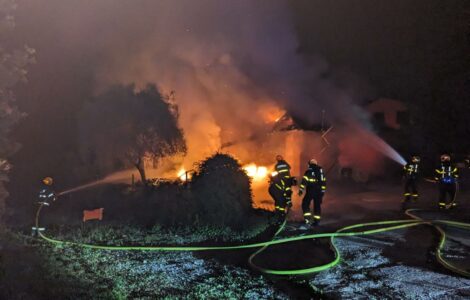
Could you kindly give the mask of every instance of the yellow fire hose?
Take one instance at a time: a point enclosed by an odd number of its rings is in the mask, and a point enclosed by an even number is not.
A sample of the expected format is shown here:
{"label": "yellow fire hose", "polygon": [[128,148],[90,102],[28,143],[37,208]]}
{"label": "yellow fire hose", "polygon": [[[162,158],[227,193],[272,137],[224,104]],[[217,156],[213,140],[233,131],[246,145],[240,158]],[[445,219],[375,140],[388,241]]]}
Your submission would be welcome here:
{"label": "yellow fire hose", "polygon": [[[43,240],[56,245],[73,246],[79,246],[85,248],[104,250],[125,251],[199,251],[222,250],[231,250],[255,248],[260,248],[250,256],[248,262],[251,267],[265,274],[284,275],[306,275],[323,271],[333,267],[340,263],[341,259],[340,251],[335,243],[335,238],[340,237],[367,235],[412,227],[425,224],[433,226],[440,234],[440,242],[436,249],[436,257],[438,262],[445,268],[464,277],[470,277],[470,271],[461,269],[444,259],[442,252],[446,242],[446,234],[441,225],[461,228],[466,230],[470,230],[470,223],[465,223],[446,220],[425,220],[413,214],[418,209],[408,209],[405,213],[413,219],[383,221],[351,225],[340,229],[332,233],[323,233],[277,239],[278,234],[284,230],[286,220],[281,224],[271,240],[262,242],[232,246],[214,246],[210,247],[198,246],[110,246],[89,244],[58,240],[48,237],[41,232],[37,232]],[[331,247],[334,253],[334,259],[327,264],[316,266],[311,266],[300,269],[287,269],[283,270],[275,269],[270,269],[256,265],[253,261],[255,257],[264,251],[270,246],[295,242],[299,241],[320,238],[330,238]],[[36,214],[36,227],[39,228],[40,213],[44,204],[40,204]],[[380,226],[379,228],[369,228]]]}

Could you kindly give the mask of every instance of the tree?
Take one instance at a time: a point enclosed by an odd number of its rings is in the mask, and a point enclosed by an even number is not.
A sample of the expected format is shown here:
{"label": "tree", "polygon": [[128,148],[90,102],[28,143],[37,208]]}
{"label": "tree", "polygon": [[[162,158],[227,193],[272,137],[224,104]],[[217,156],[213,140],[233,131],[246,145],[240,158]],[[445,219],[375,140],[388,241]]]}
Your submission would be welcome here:
{"label": "tree", "polygon": [[8,173],[12,167],[8,159],[20,146],[9,138],[9,134],[12,128],[24,115],[15,104],[15,97],[12,89],[19,81],[26,81],[26,74],[27,76],[26,66],[34,61],[34,49],[30,48],[26,46],[22,49],[11,49],[6,46],[8,43],[8,36],[14,28],[15,24],[12,14],[16,8],[16,3],[12,0],[0,0],[0,224],[3,223],[3,216],[5,208],[5,199],[9,195],[4,185],[8,178]]}
{"label": "tree", "polygon": [[93,157],[95,173],[104,175],[130,165],[136,168],[139,172],[142,182],[146,183],[145,163],[150,162],[157,166],[160,159],[169,156],[186,152],[186,147],[182,130],[178,126],[178,108],[170,99],[162,96],[154,85],[149,85],[139,92],[135,92],[135,86],[115,86],[86,105],[79,115],[80,125],[81,152],[83,158]]}

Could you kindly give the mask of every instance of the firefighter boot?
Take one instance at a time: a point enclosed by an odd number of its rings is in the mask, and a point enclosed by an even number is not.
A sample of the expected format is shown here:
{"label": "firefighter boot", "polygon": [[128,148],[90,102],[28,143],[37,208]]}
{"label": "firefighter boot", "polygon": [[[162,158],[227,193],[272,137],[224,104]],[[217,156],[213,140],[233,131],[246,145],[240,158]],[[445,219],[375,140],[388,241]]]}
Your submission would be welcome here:
{"label": "firefighter boot", "polygon": [[299,228],[301,230],[308,230],[311,226],[311,222],[309,220],[305,220],[304,223],[305,224],[300,225]]}
{"label": "firefighter boot", "polygon": [[314,215],[313,220],[312,226],[319,226],[321,218],[322,217],[318,215]]}
{"label": "firefighter boot", "polygon": [[402,203],[408,203],[410,201],[411,193],[404,193],[404,197],[402,201]]}

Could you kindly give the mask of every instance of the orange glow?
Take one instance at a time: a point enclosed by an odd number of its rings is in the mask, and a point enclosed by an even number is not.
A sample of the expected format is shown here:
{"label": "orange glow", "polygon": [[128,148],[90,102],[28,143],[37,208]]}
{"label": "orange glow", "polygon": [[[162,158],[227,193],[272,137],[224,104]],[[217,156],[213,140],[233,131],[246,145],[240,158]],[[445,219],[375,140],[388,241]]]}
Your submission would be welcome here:
{"label": "orange glow", "polygon": [[185,182],[191,179],[192,176],[191,176],[190,172],[187,172],[183,167],[178,173],[178,177],[181,181]]}
{"label": "orange glow", "polygon": [[257,166],[257,165],[253,163],[243,167],[243,168],[247,173],[247,175],[253,179],[255,181],[260,181],[266,178],[268,174],[268,168],[263,166]]}
{"label": "orange glow", "polygon": [[266,104],[261,106],[260,109],[260,113],[265,123],[274,123],[278,121],[283,117],[286,112],[284,110],[279,107],[275,105],[270,103],[271,104]]}

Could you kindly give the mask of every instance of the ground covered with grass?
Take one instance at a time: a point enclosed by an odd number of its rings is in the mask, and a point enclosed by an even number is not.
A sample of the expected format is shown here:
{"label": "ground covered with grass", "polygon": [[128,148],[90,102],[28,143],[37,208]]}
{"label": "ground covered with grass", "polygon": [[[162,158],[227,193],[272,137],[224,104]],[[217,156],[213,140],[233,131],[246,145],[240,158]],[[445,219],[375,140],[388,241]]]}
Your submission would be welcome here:
{"label": "ground covered with grass", "polygon": [[203,225],[187,226],[181,226],[177,228],[166,227],[159,224],[154,225],[150,228],[145,228],[129,225],[122,225],[100,224],[96,221],[90,224],[86,223],[83,227],[62,225],[49,227],[47,235],[58,240],[109,246],[145,246],[168,245],[184,245],[201,243],[208,244],[213,244],[243,242],[254,239],[267,230],[270,225],[267,217],[251,218],[246,230],[236,230],[229,227]]}
{"label": "ground covered with grass", "polygon": [[[59,246],[10,232],[8,232],[10,249],[2,248],[2,262],[9,261],[8,265],[2,264],[4,284],[3,297],[10,299],[146,299],[202,299],[225,299],[229,298],[246,299],[287,299],[285,294],[273,287],[272,283],[265,277],[234,265],[220,263],[215,259],[202,259],[189,252],[180,252],[112,251],[88,249],[76,246]],[[184,228],[170,231],[160,230],[154,233],[151,240],[144,240],[144,244],[157,242],[178,245],[207,240],[205,233],[210,234],[210,238],[230,242],[236,242],[255,235],[260,228],[258,227],[247,233],[239,233],[204,227],[196,233]],[[121,239],[112,240],[118,236],[116,231],[106,227],[92,231],[89,241],[111,238],[108,243],[118,244],[125,241]],[[136,234],[136,229],[127,228],[126,234],[131,235]],[[23,274],[18,285],[15,278],[19,274]],[[24,262],[16,266],[19,259]],[[76,241],[85,239],[76,237]],[[68,233],[61,237],[73,235]],[[25,273],[25,268],[30,270]]]}

